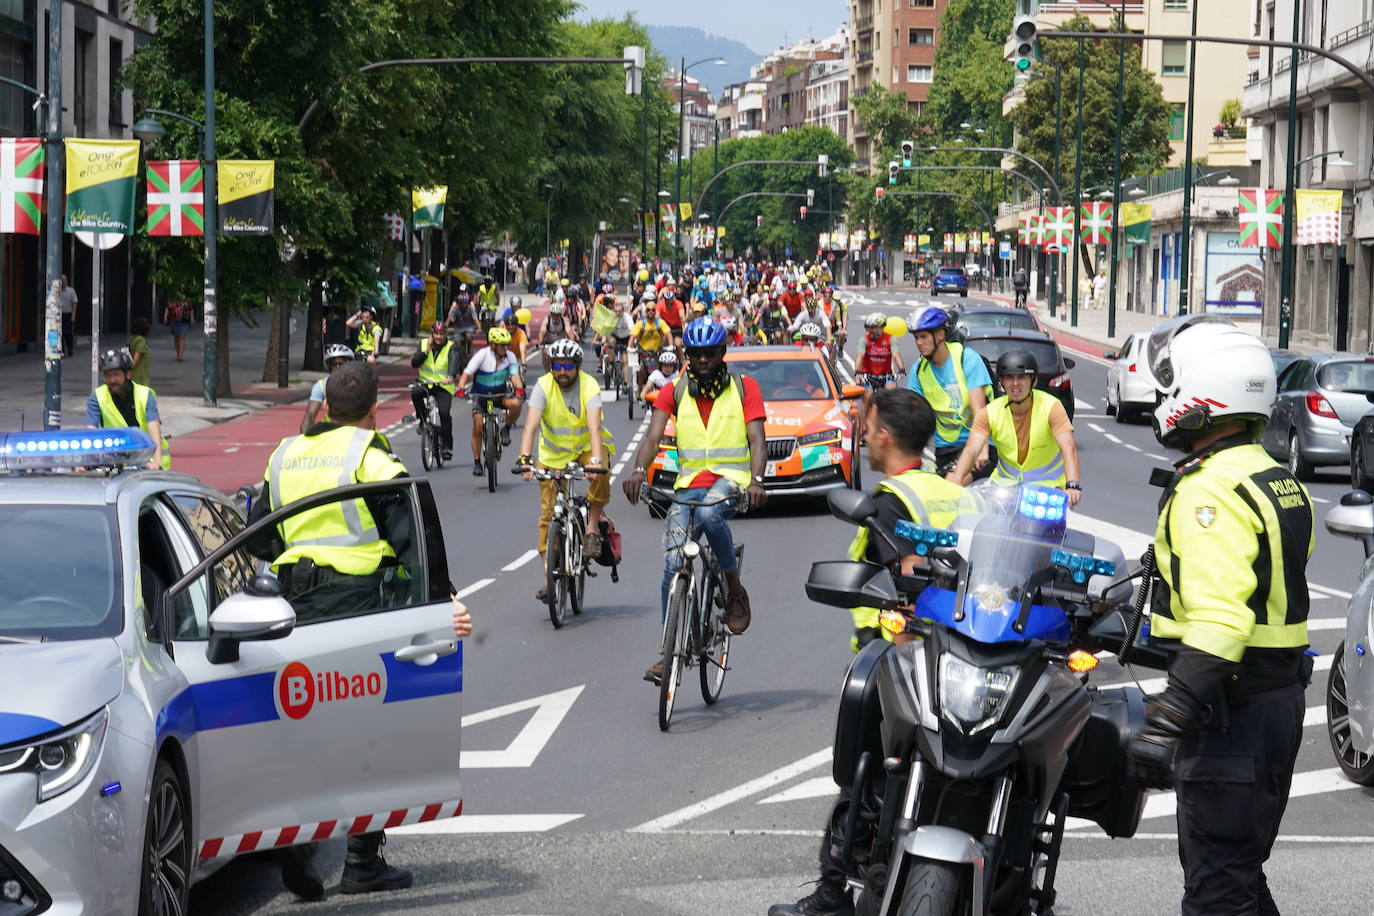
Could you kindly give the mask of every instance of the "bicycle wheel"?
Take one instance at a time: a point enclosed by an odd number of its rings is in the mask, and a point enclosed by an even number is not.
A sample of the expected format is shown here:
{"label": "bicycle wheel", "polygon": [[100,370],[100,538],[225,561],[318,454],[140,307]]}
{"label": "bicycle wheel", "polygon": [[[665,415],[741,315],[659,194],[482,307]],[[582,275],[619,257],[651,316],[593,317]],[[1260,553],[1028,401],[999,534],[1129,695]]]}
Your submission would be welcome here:
{"label": "bicycle wheel", "polygon": [[586,574],[586,563],[583,554],[584,533],[581,520],[574,518],[574,522],[569,528],[565,540],[565,559],[564,564],[566,588],[574,615],[578,615],[583,611]]}
{"label": "bicycle wheel", "polygon": [[438,466],[439,456],[437,446],[437,437],[434,431],[425,420],[420,422],[420,440],[422,464],[426,471],[431,471]]}
{"label": "bicycle wheel", "polygon": [[499,461],[499,441],[496,421],[492,415],[488,414],[484,422],[483,443],[488,490],[493,493],[497,488],[497,472]]}
{"label": "bicycle wheel", "polygon": [[551,621],[555,628],[562,628],[566,621],[567,603],[566,579],[563,573],[564,551],[564,541],[562,523],[554,520],[549,526],[546,543],[546,601]]}
{"label": "bicycle wheel", "polygon": [[686,616],[689,610],[690,592],[690,579],[684,575],[679,575],[674,581],[671,591],[664,625],[663,648],[663,673],[660,682],[658,720],[660,729],[665,732],[669,728],[678,686],[681,678],[686,639]]}
{"label": "bicycle wheel", "polygon": [[731,635],[724,621],[725,592],[718,572],[714,572],[707,580],[700,610],[700,683],[703,699],[709,706],[719,699],[726,674]]}

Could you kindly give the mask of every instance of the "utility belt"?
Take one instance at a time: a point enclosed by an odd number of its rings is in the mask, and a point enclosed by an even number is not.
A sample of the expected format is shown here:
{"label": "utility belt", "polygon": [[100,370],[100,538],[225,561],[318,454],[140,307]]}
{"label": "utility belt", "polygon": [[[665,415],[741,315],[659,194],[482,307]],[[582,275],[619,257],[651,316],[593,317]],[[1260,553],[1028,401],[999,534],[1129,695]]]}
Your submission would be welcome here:
{"label": "utility belt", "polygon": [[318,566],[311,558],[305,558],[293,563],[279,566],[276,574],[283,588],[283,595],[286,599],[311,593],[326,586],[378,587],[379,595],[386,596],[408,593],[409,585],[400,566],[391,558],[385,558],[382,565],[372,573],[358,575],[342,573],[330,566]]}
{"label": "utility belt", "polygon": [[[1246,650],[1237,673],[1223,681],[1217,697],[1208,704],[1210,716],[1206,726],[1224,732],[1230,730],[1230,710],[1246,708],[1254,700],[1268,693],[1301,685],[1304,689],[1311,685],[1314,668],[1314,658],[1306,653],[1305,648],[1252,648]],[[1162,645],[1177,644],[1172,640],[1158,640]]]}

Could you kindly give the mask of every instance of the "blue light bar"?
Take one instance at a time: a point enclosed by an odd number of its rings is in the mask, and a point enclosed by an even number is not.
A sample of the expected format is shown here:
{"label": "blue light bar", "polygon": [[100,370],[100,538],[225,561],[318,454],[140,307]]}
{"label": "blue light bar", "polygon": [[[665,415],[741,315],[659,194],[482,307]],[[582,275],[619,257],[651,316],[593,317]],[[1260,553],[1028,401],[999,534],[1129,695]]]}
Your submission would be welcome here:
{"label": "blue light bar", "polygon": [[1068,504],[1067,494],[1061,490],[1036,486],[1024,486],[1021,491],[1016,513],[1026,518],[1038,521],[1057,522],[1065,520],[1067,516]]}
{"label": "blue light bar", "polygon": [[1116,565],[1114,561],[1098,559],[1088,555],[1056,548],[1051,553],[1051,561],[1054,565],[1069,571],[1074,581],[1080,584],[1084,583],[1089,576],[1100,575],[1114,576],[1116,572]]}
{"label": "blue light bar", "polygon": [[897,535],[910,541],[914,545],[917,555],[926,556],[934,546],[957,546],[959,536],[957,532],[921,526],[907,520],[899,520],[894,527]]}
{"label": "blue light bar", "polygon": [[83,467],[89,468],[131,465],[142,466],[156,453],[156,445],[148,434],[138,428],[126,427],[94,430],[61,430],[0,433],[0,471],[8,472]]}

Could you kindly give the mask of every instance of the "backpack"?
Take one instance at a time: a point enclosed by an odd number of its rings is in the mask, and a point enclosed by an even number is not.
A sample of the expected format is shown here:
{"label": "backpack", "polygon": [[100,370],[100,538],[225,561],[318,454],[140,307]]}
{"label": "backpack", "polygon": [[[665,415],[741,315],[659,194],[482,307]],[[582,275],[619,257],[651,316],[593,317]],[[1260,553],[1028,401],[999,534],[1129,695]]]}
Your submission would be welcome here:
{"label": "backpack", "polygon": [[169,312],[172,320],[178,322],[184,322],[189,323],[192,319],[191,309],[188,303],[184,301],[169,304]]}
{"label": "backpack", "polygon": [[612,568],[611,577],[613,582],[618,582],[618,564],[622,558],[622,546],[621,537],[610,517],[603,513],[598,526],[602,538],[601,551],[599,555],[593,558],[599,565]]}

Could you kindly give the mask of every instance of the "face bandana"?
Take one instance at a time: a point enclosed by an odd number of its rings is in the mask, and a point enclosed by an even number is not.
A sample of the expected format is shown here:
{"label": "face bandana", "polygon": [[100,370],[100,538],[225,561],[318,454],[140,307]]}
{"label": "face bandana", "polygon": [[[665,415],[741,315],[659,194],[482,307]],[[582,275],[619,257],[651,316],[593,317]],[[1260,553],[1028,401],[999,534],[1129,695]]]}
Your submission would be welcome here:
{"label": "face bandana", "polygon": [[695,397],[704,397],[715,399],[724,391],[729,381],[729,375],[723,362],[714,374],[704,377],[698,375],[694,367],[689,364],[687,372],[690,393]]}

